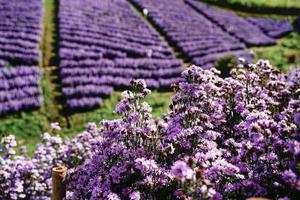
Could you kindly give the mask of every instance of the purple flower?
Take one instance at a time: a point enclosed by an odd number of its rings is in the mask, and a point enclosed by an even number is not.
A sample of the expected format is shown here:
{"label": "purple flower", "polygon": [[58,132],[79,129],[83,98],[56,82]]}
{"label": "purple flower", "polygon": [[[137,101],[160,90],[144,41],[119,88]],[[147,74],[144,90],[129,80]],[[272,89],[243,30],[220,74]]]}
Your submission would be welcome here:
{"label": "purple flower", "polygon": [[290,140],[288,144],[289,144],[289,151],[291,152],[296,156],[300,154],[300,144],[299,142],[295,140]]}
{"label": "purple flower", "polygon": [[300,112],[296,112],[293,116],[294,123],[299,126],[300,126]]}
{"label": "purple flower", "polygon": [[171,168],[171,173],[176,177],[180,179],[181,181],[190,180],[193,178],[194,174],[193,170],[185,163],[187,162],[181,161],[176,161]]}
{"label": "purple flower", "polygon": [[115,112],[119,114],[123,113],[128,109],[128,105],[127,104],[123,102],[120,102],[116,105]]}
{"label": "purple flower", "polygon": [[60,131],[61,129],[61,128],[58,122],[53,122],[55,123],[51,123],[51,129],[55,130],[56,131]]}
{"label": "purple flower", "polygon": [[129,197],[130,197],[130,200],[140,200],[141,199],[141,195],[139,191],[135,191],[131,193]]}
{"label": "purple flower", "polygon": [[109,193],[107,197],[108,200],[121,200],[118,196],[117,194],[113,193]]}
{"label": "purple flower", "polygon": [[295,173],[290,169],[285,171],[284,170],[282,177],[285,182],[293,185],[294,184],[297,182],[297,177]]}
{"label": "purple flower", "polygon": [[135,161],[135,167],[141,171],[141,172],[145,173],[157,170],[158,168],[158,167],[155,161],[153,160],[148,160],[144,158],[137,158]]}

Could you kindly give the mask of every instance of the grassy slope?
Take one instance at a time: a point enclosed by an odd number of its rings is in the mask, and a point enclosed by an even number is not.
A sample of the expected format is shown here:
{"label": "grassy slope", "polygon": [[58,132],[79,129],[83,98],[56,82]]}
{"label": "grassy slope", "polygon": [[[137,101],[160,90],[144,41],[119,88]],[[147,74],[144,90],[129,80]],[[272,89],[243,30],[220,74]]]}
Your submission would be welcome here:
{"label": "grassy slope", "polygon": [[[39,139],[41,133],[48,130],[50,122],[60,122],[63,128],[62,135],[73,136],[84,129],[88,121],[99,123],[102,119],[112,119],[118,117],[113,113],[114,107],[120,98],[120,92],[115,92],[110,98],[106,99],[101,107],[97,109],[83,113],[79,113],[71,115],[63,113],[62,108],[63,101],[61,99],[58,78],[58,68],[54,66],[50,66],[51,61],[55,55],[55,43],[54,45],[55,31],[54,0],[45,0],[45,14],[44,21],[45,29],[41,45],[41,49],[43,53],[43,60],[41,67],[43,68],[44,74],[41,85],[43,90],[44,100],[44,104],[41,109],[34,111],[7,116],[0,119],[0,133],[5,134],[15,134],[21,144],[26,144],[29,148],[29,152],[32,152],[36,143]],[[293,53],[299,55],[300,51],[299,40],[300,42],[300,34],[295,32],[279,40],[278,45],[270,47],[253,48],[260,58],[265,58],[269,59],[277,66],[285,70],[284,66],[289,66],[290,64],[286,58],[286,55]],[[153,106],[153,114],[157,117],[167,110],[172,92],[166,93],[162,93],[155,91],[146,100]]]}
{"label": "grassy slope", "polygon": [[210,0],[211,2],[224,1],[230,4],[239,4],[248,7],[261,7],[274,8],[278,7],[283,8],[300,8],[300,1],[298,0]]}
{"label": "grassy slope", "polygon": [[258,47],[252,48],[255,52],[257,56],[257,58],[261,58],[270,60],[272,64],[272,65],[277,67],[281,70],[285,72],[287,71],[290,66],[299,66],[300,60],[300,33],[298,32],[293,32],[281,39],[279,39],[276,46],[264,47]]}
{"label": "grassy slope", "polygon": [[298,0],[270,0],[266,1],[260,0],[230,0],[233,2],[239,2],[248,6],[265,7],[280,7],[291,8],[295,7],[300,8],[300,1]]}

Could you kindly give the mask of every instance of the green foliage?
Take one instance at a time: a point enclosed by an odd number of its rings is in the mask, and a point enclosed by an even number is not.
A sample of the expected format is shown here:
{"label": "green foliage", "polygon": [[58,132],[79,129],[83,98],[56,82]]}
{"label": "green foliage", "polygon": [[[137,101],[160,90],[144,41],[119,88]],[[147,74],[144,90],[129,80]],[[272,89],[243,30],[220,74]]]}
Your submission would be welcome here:
{"label": "green foliage", "polygon": [[256,54],[256,59],[263,58],[271,61],[272,65],[277,67],[278,68],[282,71],[287,71],[290,66],[294,66],[299,65],[300,59],[300,33],[298,32],[292,32],[292,33],[277,41],[277,45],[273,46],[265,47],[258,47],[252,48]]}
{"label": "green foliage", "polygon": [[46,130],[47,126],[49,126],[49,124],[46,117],[39,112],[41,111],[32,111],[34,112],[21,113],[9,116],[5,119],[1,119],[0,128],[0,134],[12,134],[16,135],[16,136],[19,141],[20,145],[27,145],[30,152],[34,149],[34,145],[38,142],[39,138],[40,138],[41,130]]}

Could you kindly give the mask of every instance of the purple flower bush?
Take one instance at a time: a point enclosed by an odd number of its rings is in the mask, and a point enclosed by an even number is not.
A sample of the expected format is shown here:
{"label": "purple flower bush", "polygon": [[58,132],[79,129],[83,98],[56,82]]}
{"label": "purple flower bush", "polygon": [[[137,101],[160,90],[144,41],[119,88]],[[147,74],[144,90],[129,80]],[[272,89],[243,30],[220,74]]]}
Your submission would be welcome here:
{"label": "purple flower bush", "polygon": [[[256,64],[243,64],[232,70],[230,77],[224,79],[219,77],[220,72],[213,68],[207,71],[193,65],[181,74],[186,81],[172,85],[175,92],[169,109],[161,119],[154,119],[151,114],[151,108],[144,98],[151,93],[144,80],[135,80],[131,82],[133,90],[122,92],[122,99],[116,106],[115,112],[120,115],[120,119],[101,122],[100,126],[89,124],[87,130],[73,139],[62,140],[59,136],[46,133],[42,138],[42,143],[38,145],[34,157],[30,158],[24,154],[14,155],[16,143],[12,136],[4,137],[1,144],[0,199],[42,199],[49,198],[51,187],[50,175],[52,166],[63,165],[69,167],[67,199],[108,199],[112,200],[123,199],[135,200],[150,199],[242,199],[253,196],[260,196],[275,199],[298,199],[300,190],[300,172],[298,168],[300,153],[300,116],[300,70],[295,68],[285,75],[274,68],[266,61],[260,61]],[[51,132],[58,133],[61,127],[53,123]]]}
{"label": "purple flower bush", "polygon": [[272,198],[285,197],[291,197],[299,192],[300,180],[298,176],[297,166],[299,155],[299,116],[299,69],[293,69],[288,76],[281,74],[266,61],[261,61],[256,64],[245,65],[233,70],[230,78],[223,79],[218,76],[219,72],[215,69],[206,70],[193,66],[184,72],[183,77],[187,80],[175,86],[176,93],[173,97],[170,109],[161,120],[154,120],[151,115],[151,108],[143,99],[149,93],[143,81],[139,80],[133,82],[133,92],[125,91],[122,95],[122,100],[116,107],[116,112],[121,115],[122,119],[103,122],[99,132],[101,136],[97,142],[92,145],[94,156],[86,161],[71,173],[70,178],[69,191],[73,191],[72,198],[103,199],[107,198],[116,199],[216,199],[229,198],[240,199],[251,196],[264,196]]}

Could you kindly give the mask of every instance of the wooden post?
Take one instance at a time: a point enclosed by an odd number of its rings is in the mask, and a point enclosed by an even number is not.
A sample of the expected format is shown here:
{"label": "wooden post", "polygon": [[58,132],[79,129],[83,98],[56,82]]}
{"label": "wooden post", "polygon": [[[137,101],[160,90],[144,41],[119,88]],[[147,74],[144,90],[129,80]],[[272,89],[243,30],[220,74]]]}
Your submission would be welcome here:
{"label": "wooden post", "polygon": [[63,166],[59,167],[56,167],[52,169],[52,199],[55,200],[63,200],[66,196],[66,182],[67,168]]}

